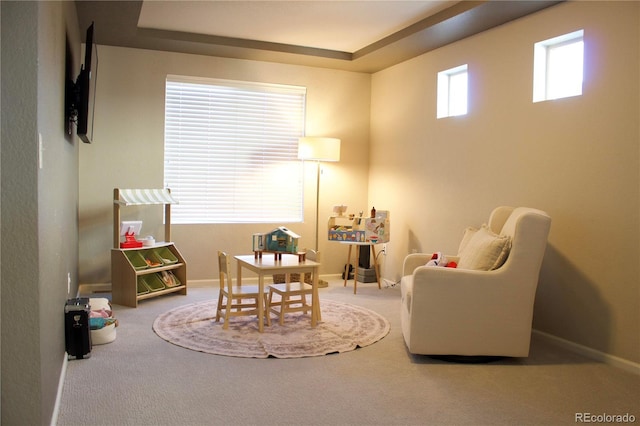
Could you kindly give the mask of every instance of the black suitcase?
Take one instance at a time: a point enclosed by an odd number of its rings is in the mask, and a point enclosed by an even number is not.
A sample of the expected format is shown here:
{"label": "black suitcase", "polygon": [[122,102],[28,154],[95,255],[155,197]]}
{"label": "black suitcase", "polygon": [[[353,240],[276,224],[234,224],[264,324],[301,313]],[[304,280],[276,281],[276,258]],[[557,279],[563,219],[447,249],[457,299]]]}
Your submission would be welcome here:
{"label": "black suitcase", "polygon": [[77,298],[73,299],[68,299],[65,305],[65,329],[66,351],[68,355],[68,359],[78,359],[89,358],[92,347],[89,321],[90,315],[90,307],[89,298]]}

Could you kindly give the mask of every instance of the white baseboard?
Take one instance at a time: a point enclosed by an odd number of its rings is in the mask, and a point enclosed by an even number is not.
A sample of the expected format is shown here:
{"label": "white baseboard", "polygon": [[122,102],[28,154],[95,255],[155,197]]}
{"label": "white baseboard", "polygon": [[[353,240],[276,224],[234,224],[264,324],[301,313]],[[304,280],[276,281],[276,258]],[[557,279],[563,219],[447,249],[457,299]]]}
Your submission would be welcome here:
{"label": "white baseboard", "polygon": [[[218,288],[219,286],[219,279],[212,279],[194,280],[190,279],[189,281],[188,279],[188,288],[205,288],[209,287],[214,288]],[[254,281],[257,283],[257,280]],[[247,281],[249,281],[248,278]],[[244,283],[244,278],[243,281]]]}
{"label": "white baseboard", "polygon": [[533,329],[532,332],[556,345],[560,346],[573,352],[585,356],[589,358],[624,370],[633,374],[640,375],[640,364],[600,351],[594,349],[541,331]]}
{"label": "white baseboard", "polygon": [[57,390],[57,393],[55,401],[54,408],[50,422],[50,426],[56,426],[58,418],[65,380],[66,376],[66,372],[68,363],[68,357],[66,352],[65,352]]}

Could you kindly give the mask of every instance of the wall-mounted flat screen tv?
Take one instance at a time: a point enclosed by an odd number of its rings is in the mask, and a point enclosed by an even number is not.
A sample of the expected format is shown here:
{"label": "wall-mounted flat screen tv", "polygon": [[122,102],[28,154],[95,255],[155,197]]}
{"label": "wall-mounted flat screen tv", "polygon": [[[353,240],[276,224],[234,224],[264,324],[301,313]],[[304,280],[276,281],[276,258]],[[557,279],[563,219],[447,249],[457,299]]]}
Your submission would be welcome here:
{"label": "wall-mounted flat screen tv", "polygon": [[66,108],[65,119],[67,123],[68,134],[71,135],[72,129],[72,125],[75,124],[77,129],[76,133],[80,139],[87,143],[93,142],[94,113],[96,90],[98,63],[97,47],[94,35],[94,25],[93,21],[86,31],[84,62],[75,82],[69,79],[66,91]]}
{"label": "wall-mounted flat screen tv", "polygon": [[93,139],[94,112],[98,64],[98,54],[94,36],[94,23],[92,23],[87,30],[86,34],[84,63],[77,81],[79,96],[77,123],[77,135],[86,143],[91,143]]}

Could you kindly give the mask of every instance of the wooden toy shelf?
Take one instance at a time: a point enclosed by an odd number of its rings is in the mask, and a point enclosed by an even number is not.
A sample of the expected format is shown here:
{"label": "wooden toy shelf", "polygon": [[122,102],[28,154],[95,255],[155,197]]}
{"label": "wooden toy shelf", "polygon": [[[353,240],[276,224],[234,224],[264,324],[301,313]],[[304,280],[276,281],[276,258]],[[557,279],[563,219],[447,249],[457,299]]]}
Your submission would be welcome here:
{"label": "wooden toy shelf", "polygon": [[[187,294],[187,283],[186,262],[174,243],[170,242],[170,206],[177,202],[170,194],[169,189],[124,189],[114,188],[114,206],[113,216],[114,224],[113,247],[111,255],[112,297],[113,303],[131,307],[137,307],[139,301],[171,293]],[[120,207],[134,205],[165,205],[165,242],[139,248],[120,249]],[[146,263],[146,259],[154,259],[150,266]]]}

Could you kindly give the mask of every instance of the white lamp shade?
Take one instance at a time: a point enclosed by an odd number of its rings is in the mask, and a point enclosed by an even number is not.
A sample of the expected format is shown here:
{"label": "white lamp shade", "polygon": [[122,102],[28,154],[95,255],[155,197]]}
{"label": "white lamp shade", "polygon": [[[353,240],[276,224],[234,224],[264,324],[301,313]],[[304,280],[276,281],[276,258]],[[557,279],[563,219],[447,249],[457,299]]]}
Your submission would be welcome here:
{"label": "white lamp shade", "polygon": [[335,138],[313,137],[303,137],[299,139],[298,146],[298,158],[304,160],[313,160],[327,162],[336,162],[340,160],[340,139]]}

